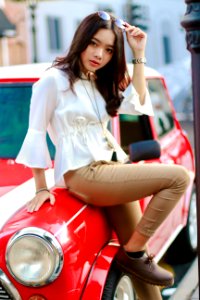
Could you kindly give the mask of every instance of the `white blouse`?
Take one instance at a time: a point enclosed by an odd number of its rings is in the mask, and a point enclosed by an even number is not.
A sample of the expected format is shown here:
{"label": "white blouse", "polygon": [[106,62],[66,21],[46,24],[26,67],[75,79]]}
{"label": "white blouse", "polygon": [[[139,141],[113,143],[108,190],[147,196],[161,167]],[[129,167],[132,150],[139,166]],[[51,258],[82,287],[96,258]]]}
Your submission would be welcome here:
{"label": "white blouse", "polygon": [[[105,139],[103,132],[103,128],[105,128],[108,139],[113,144],[116,151],[118,160],[124,162],[127,158],[127,156],[110,132],[106,129],[110,118],[105,107],[105,101],[97,89],[88,80],[80,79],[75,82],[73,92],[69,86],[69,81],[66,74],[62,71],[55,68],[52,68],[44,72],[44,75],[33,86],[30,108],[29,123],[29,128],[19,153],[16,159],[16,163],[20,163],[32,168],[48,168],[52,167],[52,163],[47,145],[46,136],[47,130],[56,150],[54,164],[54,170],[55,184],[58,186],[65,186],[63,176],[67,171],[79,168],[89,164],[94,161],[102,160],[111,161],[112,151]],[[153,115],[153,111],[148,91],[146,93],[145,104],[141,105],[139,101],[139,96],[131,83],[123,93],[124,99],[119,109],[119,113],[128,114],[142,114]],[[98,107],[98,112],[94,104],[95,99]]]}

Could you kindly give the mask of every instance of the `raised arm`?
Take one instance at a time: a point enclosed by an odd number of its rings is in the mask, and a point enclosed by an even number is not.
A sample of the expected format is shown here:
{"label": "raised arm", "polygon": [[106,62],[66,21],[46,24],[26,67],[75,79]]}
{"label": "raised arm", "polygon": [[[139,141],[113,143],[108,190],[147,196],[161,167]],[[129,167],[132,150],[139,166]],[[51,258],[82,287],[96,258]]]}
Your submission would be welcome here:
{"label": "raised arm", "polygon": [[144,72],[145,51],[147,38],[147,34],[137,27],[129,25],[130,24],[126,23],[126,30],[127,40],[130,47],[132,51],[134,59],[133,61],[134,63],[134,68],[133,73],[132,82],[138,94],[139,94],[140,100],[141,105],[144,104],[146,89],[146,84]]}

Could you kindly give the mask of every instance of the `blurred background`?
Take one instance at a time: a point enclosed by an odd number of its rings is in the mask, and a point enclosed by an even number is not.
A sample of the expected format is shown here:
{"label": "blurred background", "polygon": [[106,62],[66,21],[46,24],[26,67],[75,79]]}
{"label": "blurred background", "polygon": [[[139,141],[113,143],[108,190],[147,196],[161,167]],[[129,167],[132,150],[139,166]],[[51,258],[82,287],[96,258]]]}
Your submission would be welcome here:
{"label": "blurred background", "polygon": [[[148,34],[148,43],[146,56],[148,66],[155,68],[164,75],[179,119],[188,132],[193,145],[192,118],[192,109],[191,86],[190,54],[186,49],[185,32],[180,23],[185,12],[186,6],[184,0],[156,0],[152,1],[144,0],[112,0],[108,1],[100,0],[47,0],[0,0],[0,65],[11,65],[35,62],[51,62],[57,56],[65,53],[69,46],[76,28],[80,21],[88,14],[98,10],[103,10],[111,12],[115,15],[145,30]],[[127,46],[126,49],[127,60],[131,62],[132,56]]]}

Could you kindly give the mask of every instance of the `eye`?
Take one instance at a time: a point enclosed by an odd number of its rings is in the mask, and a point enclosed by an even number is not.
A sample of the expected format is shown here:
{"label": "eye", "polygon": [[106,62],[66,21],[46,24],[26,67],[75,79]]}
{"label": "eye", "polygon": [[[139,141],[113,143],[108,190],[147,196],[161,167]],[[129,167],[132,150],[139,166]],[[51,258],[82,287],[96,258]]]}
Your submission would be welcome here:
{"label": "eye", "polygon": [[97,46],[97,43],[93,40],[91,40],[90,43],[90,45],[95,46]]}
{"label": "eye", "polygon": [[107,48],[106,51],[110,54],[114,53],[113,52],[113,48]]}

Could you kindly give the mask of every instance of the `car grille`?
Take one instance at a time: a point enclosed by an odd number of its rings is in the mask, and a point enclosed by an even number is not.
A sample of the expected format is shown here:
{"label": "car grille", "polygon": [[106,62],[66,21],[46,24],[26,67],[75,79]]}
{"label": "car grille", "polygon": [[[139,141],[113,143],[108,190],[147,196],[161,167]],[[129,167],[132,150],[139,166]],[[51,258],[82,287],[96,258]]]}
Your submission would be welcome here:
{"label": "car grille", "polygon": [[4,272],[0,269],[0,300],[21,300],[21,298],[17,290],[8,278]]}
{"label": "car grille", "polygon": [[4,288],[2,284],[0,282],[0,300],[14,300],[14,298],[13,297],[9,295],[8,291]]}

